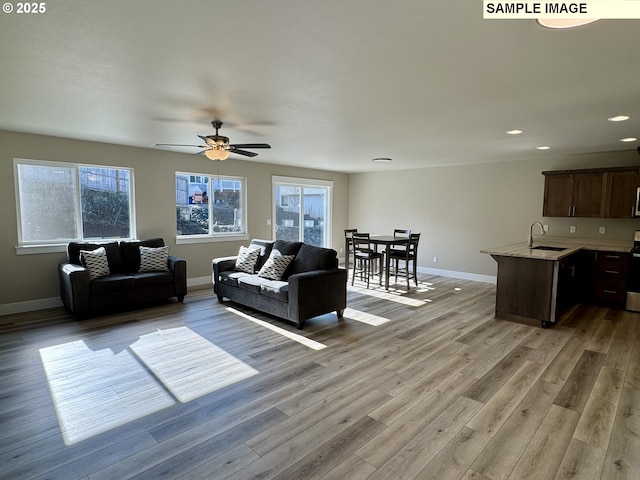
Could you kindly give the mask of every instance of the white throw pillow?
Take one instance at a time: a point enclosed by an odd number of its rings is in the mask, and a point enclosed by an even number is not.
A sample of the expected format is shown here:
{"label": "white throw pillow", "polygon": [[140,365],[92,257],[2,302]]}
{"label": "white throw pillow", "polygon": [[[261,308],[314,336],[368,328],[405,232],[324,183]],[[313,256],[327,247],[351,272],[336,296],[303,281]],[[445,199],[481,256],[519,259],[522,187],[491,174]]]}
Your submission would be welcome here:
{"label": "white throw pillow", "polygon": [[273,280],[281,280],[283,274],[288,266],[294,260],[294,255],[282,255],[280,251],[276,249],[274,249],[267,260],[258,273],[258,276],[261,277]]}
{"label": "white throw pillow", "polygon": [[170,246],[156,247],[157,248],[140,246],[139,248],[140,252],[140,267],[139,272],[169,271],[168,264],[168,255]]}
{"label": "white throw pillow", "polygon": [[252,274],[255,272],[255,268],[261,251],[260,247],[249,248],[247,247],[241,246],[239,252],[235,265],[235,270]]}
{"label": "white throw pillow", "polygon": [[110,270],[107,257],[106,250],[104,247],[100,247],[92,251],[80,250],[80,259],[82,264],[89,272],[91,280],[110,275]]}

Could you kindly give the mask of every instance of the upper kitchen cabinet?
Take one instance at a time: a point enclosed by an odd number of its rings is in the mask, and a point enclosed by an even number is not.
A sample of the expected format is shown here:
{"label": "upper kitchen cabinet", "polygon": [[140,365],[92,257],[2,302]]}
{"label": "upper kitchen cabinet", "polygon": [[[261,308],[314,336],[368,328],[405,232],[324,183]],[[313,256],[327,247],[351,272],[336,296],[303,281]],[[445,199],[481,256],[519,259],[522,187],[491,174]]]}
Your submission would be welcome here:
{"label": "upper kitchen cabinet", "polygon": [[605,205],[604,196],[606,188],[603,172],[565,172],[542,172],[545,176],[545,188],[543,210],[543,217],[604,217]]}
{"label": "upper kitchen cabinet", "polygon": [[636,203],[637,188],[640,187],[640,171],[637,167],[631,170],[623,170],[608,172],[607,187],[608,194],[605,210],[605,216],[609,218],[634,218]]}
{"label": "upper kitchen cabinet", "polygon": [[636,167],[618,167],[620,168],[554,171],[542,172],[545,177],[545,186],[543,208],[543,217],[588,217],[631,218],[635,209],[636,189],[640,184],[640,169]]}

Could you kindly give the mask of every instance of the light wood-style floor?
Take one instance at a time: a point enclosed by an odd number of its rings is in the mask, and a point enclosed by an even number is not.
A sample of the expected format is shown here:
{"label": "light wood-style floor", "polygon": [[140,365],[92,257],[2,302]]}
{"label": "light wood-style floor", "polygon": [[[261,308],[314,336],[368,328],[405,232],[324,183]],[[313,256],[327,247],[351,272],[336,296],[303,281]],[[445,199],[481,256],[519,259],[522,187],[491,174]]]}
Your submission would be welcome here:
{"label": "light wood-style floor", "polygon": [[[594,306],[578,306],[551,330],[493,319],[494,285],[423,275],[420,288],[404,295],[349,290],[349,315],[339,322],[332,314],[309,320],[301,333],[292,325],[227,303],[219,304],[209,289],[190,292],[184,304],[173,303],[77,322],[60,309],[0,317],[0,479],[13,479],[243,479],[438,479],[491,480],[524,479],[639,479],[640,470],[640,314]],[[120,353],[142,336],[156,330],[185,326],[260,372],[256,375],[186,403],[179,403],[70,446],[64,445],[38,349],[82,339],[93,351],[108,348]],[[316,351],[227,309],[231,307],[295,334],[301,334],[327,347]]]}

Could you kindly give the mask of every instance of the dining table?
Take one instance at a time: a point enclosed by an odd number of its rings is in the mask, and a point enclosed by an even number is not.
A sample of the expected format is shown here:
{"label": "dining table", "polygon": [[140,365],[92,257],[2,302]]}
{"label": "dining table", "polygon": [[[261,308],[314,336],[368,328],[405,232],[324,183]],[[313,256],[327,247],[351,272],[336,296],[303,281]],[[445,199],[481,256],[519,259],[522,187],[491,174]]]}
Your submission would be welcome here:
{"label": "dining table", "polygon": [[[374,247],[377,252],[379,246],[383,246],[388,253],[392,246],[408,246],[409,242],[409,237],[403,237],[390,235],[372,234],[370,237],[370,242]],[[384,280],[385,278],[384,286],[387,291],[389,288],[390,258],[389,254],[385,254],[384,267]],[[347,270],[349,267],[351,244],[350,239],[347,237],[345,244],[345,263]]]}

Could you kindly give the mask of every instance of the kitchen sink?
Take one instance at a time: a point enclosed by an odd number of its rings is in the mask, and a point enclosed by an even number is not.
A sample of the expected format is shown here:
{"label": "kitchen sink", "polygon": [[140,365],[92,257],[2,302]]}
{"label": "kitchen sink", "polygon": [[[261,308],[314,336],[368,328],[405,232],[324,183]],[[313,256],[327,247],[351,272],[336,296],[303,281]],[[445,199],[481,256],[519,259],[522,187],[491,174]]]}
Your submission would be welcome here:
{"label": "kitchen sink", "polygon": [[568,247],[547,246],[546,246],[543,245],[539,246],[532,247],[532,249],[537,250],[557,251],[562,251],[567,249]]}

